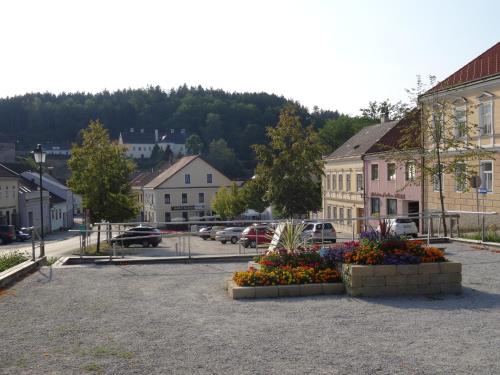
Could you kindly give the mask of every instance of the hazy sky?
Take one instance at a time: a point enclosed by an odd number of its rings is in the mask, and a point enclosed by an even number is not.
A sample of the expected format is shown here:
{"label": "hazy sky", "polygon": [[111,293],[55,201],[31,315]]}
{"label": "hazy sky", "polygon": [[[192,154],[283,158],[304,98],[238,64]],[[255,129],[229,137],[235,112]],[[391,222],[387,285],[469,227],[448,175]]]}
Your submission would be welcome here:
{"label": "hazy sky", "polygon": [[294,99],[311,108],[316,105],[324,109],[337,109],[342,112],[354,114],[371,100],[407,100],[405,88],[414,87],[417,73],[426,76],[431,73],[443,79],[500,40],[500,1],[437,1],[367,1],[272,1],[216,1],[151,1],[8,0],[0,2],[0,97],[39,91],[55,93],[81,91],[92,92],[159,85],[166,90],[184,83],[233,91],[265,91]]}

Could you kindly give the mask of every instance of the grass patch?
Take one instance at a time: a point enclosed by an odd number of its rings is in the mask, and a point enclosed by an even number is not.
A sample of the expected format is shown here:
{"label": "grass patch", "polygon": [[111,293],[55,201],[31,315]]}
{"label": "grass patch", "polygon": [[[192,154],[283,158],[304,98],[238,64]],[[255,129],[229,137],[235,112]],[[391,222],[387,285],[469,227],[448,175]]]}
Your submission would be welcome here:
{"label": "grass patch", "polygon": [[[499,234],[495,231],[488,231],[485,233],[484,240],[486,242],[499,242],[500,244],[500,234]],[[480,241],[482,240],[482,236],[480,232],[476,232],[472,233],[464,234],[462,237],[466,239],[478,240]]]}
{"label": "grass patch", "polygon": [[103,373],[104,371],[104,367],[96,363],[90,363],[86,365],[83,368],[85,371],[95,373]]}
{"label": "grass patch", "polygon": [[99,346],[93,347],[89,349],[80,350],[80,354],[83,355],[99,358],[110,357],[116,357],[124,359],[130,359],[134,357],[134,353],[130,351],[123,350],[115,346],[107,346],[101,345]]}
{"label": "grass patch", "polygon": [[112,247],[106,242],[101,242],[100,246],[100,250],[101,251],[97,252],[97,246],[95,243],[91,245],[86,247],[85,251],[85,255],[92,255],[96,256],[103,255],[109,255],[109,250],[112,250]]}
{"label": "grass patch", "polygon": [[46,259],[47,264],[45,265],[49,266],[53,265],[59,258],[57,257],[47,257],[47,261]]}
{"label": "grass patch", "polygon": [[19,252],[20,251],[14,251],[9,253],[1,254],[0,257],[0,272],[2,272],[6,270],[23,262],[29,260],[29,258],[27,254]]}

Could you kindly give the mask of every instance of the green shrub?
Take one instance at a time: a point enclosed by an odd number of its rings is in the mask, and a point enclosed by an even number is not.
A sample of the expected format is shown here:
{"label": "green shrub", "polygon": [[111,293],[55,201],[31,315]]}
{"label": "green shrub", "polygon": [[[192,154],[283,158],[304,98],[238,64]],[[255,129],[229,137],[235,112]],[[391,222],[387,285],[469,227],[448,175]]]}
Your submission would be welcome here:
{"label": "green shrub", "polygon": [[13,251],[15,252],[3,253],[5,254],[0,254],[0,272],[2,272],[29,259],[29,257],[24,253],[22,253],[18,251]]}

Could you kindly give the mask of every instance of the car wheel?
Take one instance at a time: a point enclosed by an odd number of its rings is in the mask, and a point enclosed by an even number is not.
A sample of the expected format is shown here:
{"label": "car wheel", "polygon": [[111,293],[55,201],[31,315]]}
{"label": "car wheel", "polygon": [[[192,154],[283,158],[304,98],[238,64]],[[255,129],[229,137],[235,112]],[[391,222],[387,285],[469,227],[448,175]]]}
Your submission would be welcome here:
{"label": "car wheel", "polygon": [[145,248],[149,247],[149,241],[146,240],[142,242],[142,246]]}
{"label": "car wheel", "polygon": [[414,234],[411,234],[412,238],[417,238],[418,235],[416,233],[412,233]]}
{"label": "car wheel", "polygon": [[159,243],[153,243],[152,246],[156,248],[157,246],[158,248]]}
{"label": "car wheel", "polygon": [[243,244],[244,249],[245,248],[248,248],[249,246],[249,244],[246,240]]}
{"label": "car wheel", "polygon": [[225,240],[219,242],[223,243],[221,244],[225,244],[228,242]]}
{"label": "car wheel", "polygon": [[230,242],[233,244],[236,244],[238,240],[238,238],[236,237],[232,237]]}
{"label": "car wheel", "polygon": [[251,241],[250,244],[251,249],[252,248],[256,248],[256,241]]}
{"label": "car wheel", "polygon": [[202,238],[205,242],[207,239],[206,237],[202,237]]}

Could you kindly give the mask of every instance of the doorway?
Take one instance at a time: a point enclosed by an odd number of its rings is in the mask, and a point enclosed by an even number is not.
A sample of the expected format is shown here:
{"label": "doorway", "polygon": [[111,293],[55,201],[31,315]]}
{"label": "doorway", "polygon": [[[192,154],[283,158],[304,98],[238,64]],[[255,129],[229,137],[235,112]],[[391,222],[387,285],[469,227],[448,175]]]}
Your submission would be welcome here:
{"label": "doorway", "polygon": [[419,209],[419,202],[417,201],[409,201],[408,204],[408,216],[413,218],[412,220],[414,221],[416,225],[420,232]]}

